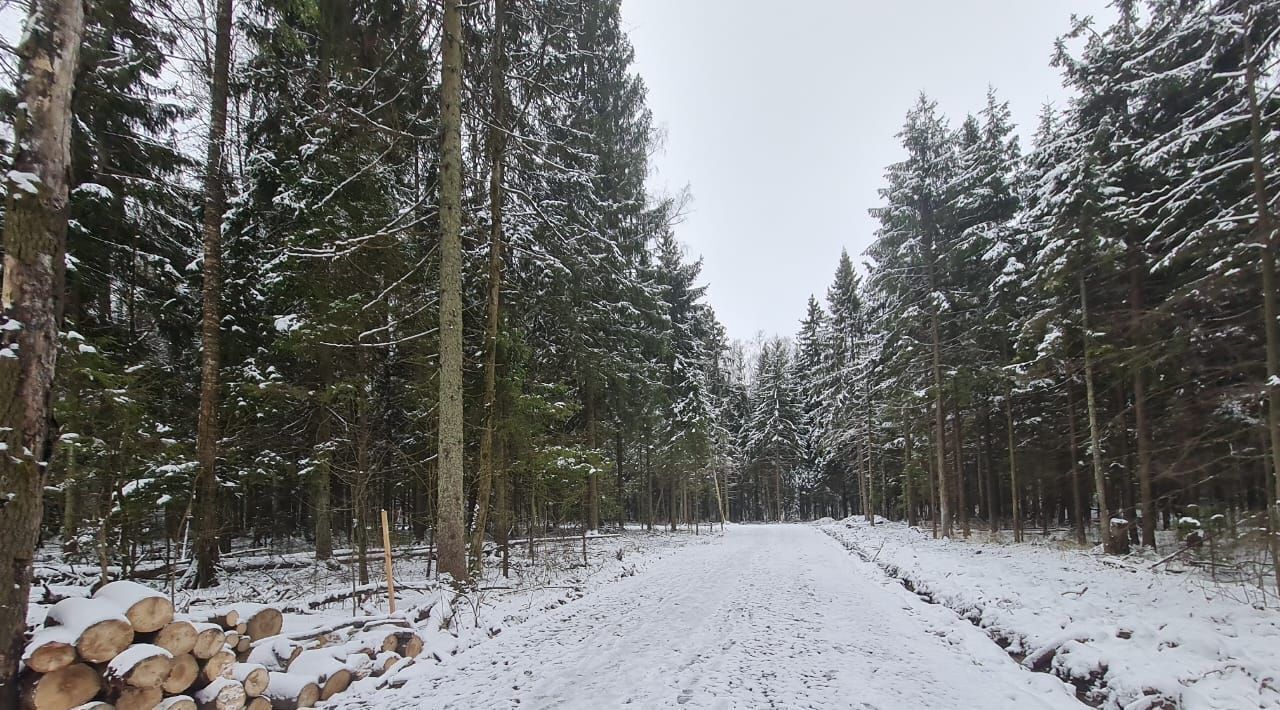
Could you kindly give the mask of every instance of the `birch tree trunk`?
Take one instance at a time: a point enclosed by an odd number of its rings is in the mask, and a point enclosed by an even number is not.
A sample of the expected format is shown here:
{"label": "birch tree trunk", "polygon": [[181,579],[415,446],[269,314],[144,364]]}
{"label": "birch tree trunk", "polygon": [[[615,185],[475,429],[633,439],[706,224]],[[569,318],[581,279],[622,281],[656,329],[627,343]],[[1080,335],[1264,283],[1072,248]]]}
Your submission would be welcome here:
{"label": "birch tree trunk", "polygon": [[20,77],[16,92],[20,107],[14,121],[15,154],[9,179],[4,235],[3,291],[0,300],[0,443],[4,450],[0,458],[0,635],[0,707],[18,707],[18,666],[23,650],[33,553],[40,526],[45,468],[49,455],[51,393],[56,366],[58,332],[65,273],[72,96],[84,18],[81,0],[40,0],[32,5],[28,31],[18,49]]}
{"label": "birch tree trunk", "polygon": [[441,253],[439,279],[440,309],[438,501],[437,506],[438,571],[450,574],[459,584],[469,581],[464,536],[462,371],[463,367],[461,281],[461,74],[462,70],[461,23],[459,0],[444,0],[441,101],[442,105],[442,146],[440,188]]}
{"label": "birch tree trunk", "polygon": [[232,0],[218,0],[216,5],[214,54],[210,85],[210,120],[204,181],[202,236],[203,255],[201,382],[197,435],[198,470],[195,491],[196,536],[195,551],[197,561],[196,586],[205,587],[215,584],[215,568],[219,557],[216,463],[217,456],[220,349],[221,235],[224,200],[222,185],[223,153],[226,132],[232,12]]}

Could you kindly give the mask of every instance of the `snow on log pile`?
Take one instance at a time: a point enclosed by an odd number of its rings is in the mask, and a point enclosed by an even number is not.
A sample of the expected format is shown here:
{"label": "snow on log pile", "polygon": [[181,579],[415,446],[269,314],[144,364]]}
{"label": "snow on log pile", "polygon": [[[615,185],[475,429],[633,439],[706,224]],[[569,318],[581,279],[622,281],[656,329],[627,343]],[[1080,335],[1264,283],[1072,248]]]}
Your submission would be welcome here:
{"label": "snow on log pile", "polygon": [[986,534],[976,533],[971,540],[933,540],[928,532],[885,521],[874,526],[852,518],[820,525],[824,531],[928,601],[944,605],[981,628],[1029,669],[1048,672],[1075,684],[1082,699],[1104,708],[1280,708],[1280,613],[1274,608],[1257,608],[1204,578],[1154,571],[1137,556],[1122,558],[1081,550],[1026,543],[1014,545],[985,542]]}
{"label": "snow on log pile", "polygon": [[23,654],[22,701],[25,710],[85,710],[92,708],[120,710],[257,710],[306,708],[344,691],[355,680],[381,675],[404,658],[420,654],[424,643],[404,618],[388,617],[377,622],[386,626],[370,629],[367,618],[350,625],[334,624],[311,633],[297,634],[302,641],[281,634],[284,619],[280,610],[263,604],[238,604],[198,618],[176,618],[172,603],[160,593],[136,582],[118,581],[103,586],[91,597],[69,597],[46,609],[44,626],[31,633]]}

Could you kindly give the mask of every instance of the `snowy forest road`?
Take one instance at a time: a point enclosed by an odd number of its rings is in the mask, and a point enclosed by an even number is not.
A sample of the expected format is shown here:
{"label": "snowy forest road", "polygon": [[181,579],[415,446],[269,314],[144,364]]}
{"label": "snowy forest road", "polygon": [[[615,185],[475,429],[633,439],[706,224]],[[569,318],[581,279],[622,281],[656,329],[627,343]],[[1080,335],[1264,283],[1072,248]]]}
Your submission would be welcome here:
{"label": "snowy forest road", "polygon": [[785,708],[1083,708],[1059,680],[1021,668],[979,630],[942,607],[928,605],[811,525],[735,525],[710,544],[692,545],[640,572],[455,656],[398,689],[381,691],[365,698],[369,708],[679,708],[684,709]]}

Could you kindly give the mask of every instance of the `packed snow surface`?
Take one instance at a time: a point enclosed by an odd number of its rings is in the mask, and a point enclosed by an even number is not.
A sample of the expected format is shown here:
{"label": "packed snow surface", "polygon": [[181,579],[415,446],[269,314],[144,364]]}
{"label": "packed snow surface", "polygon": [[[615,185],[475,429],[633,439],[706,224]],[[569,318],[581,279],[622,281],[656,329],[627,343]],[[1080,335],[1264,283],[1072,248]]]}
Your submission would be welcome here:
{"label": "packed snow surface", "polygon": [[636,574],[601,587],[573,603],[542,614],[439,663],[408,668],[398,675],[399,688],[382,688],[361,697],[343,698],[343,708],[704,708],[720,710],[740,708],[1083,708],[1061,680],[1022,668],[982,632],[946,608],[924,602],[812,525],[732,526],[712,543],[693,546],[657,560]]}
{"label": "packed snow surface", "polygon": [[1033,666],[1080,684],[1089,701],[1107,710],[1280,708],[1280,612],[1273,606],[1261,608],[1262,598],[1245,587],[1217,584],[1191,569],[1172,574],[1139,553],[1120,558],[1045,540],[1020,544],[990,542],[986,533],[975,532],[971,539],[934,540],[927,531],[885,521],[873,526],[858,518],[818,526],[855,553],[925,597],[967,618]]}

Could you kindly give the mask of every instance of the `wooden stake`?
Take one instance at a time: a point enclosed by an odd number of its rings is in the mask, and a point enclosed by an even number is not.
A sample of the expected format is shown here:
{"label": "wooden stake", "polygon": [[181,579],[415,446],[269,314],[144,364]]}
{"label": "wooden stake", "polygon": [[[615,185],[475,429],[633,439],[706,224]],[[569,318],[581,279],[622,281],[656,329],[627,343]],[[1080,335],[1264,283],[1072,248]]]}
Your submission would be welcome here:
{"label": "wooden stake", "polygon": [[395,591],[393,577],[393,567],[389,533],[388,515],[386,510],[382,508],[381,513],[382,534],[383,542],[388,599],[389,601],[389,613],[394,614],[396,610]]}

